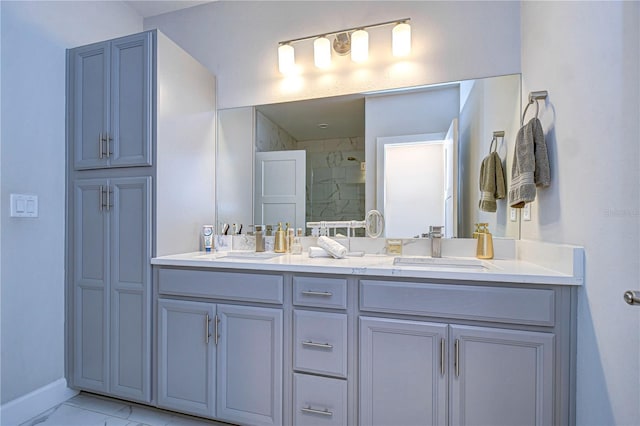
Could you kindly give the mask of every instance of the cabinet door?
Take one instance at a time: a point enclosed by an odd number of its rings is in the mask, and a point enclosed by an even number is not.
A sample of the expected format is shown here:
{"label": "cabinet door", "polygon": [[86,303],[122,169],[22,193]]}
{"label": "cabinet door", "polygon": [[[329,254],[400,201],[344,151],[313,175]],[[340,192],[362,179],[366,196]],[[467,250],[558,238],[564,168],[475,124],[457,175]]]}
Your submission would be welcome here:
{"label": "cabinet door", "polygon": [[213,418],[215,412],[215,377],[216,359],[214,331],[215,305],[199,302],[159,299],[158,307],[158,405],[162,407]]}
{"label": "cabinet door", "polygon": [[467,326],[451,326],[452,368],[450,415],[452,425],[553,425],[553,372],[554,334]]}
{"label": "cabinet door", "polygon": [[117,39],[111,43],[111,119],[108,146],[110,148],[109,159],[111,167],[117,167],[151,165],[152,112],[152,34],[146,32]]}
{"label": "cabinet door", "polygon": [[150,304],[151,272],[150,260],[151,254],[151,177],[139,177],[135,178],[110,179],[110,222],[111,316],[111,394],[145,402],[150,402],[151,346]]}
{"label": "cabinet door", "polygon": [[74,49],[71,54],[72,80],[69,84],[71,89],[73,106],[72,121],[74,165],[76,169],[87,169],[104,167],[108,165],[105,153],[105,141],[101,140],[107,131],[110,119],[109,96],[110,89],[109,85],[110,59],[109,42],[102,42]]}
{"label": "cabinet door", "polygon": [[443,425],[446,421],[446,390],[447,374],[443,352],[445,344],[447,325],[412,321],[361,317],[360,325],[360,424],[369,426],[408,425],[406,426]]}
{"label": "cabinet door", "polygon": [[281,425],[282,418],[282,310],[278,309],[225,305],[218,305],[217,310],[220,322],[219,326],[220,334],[218,352],[217,417],[234,423],[258,425]]}
{"label": "cabinet door", "polygon": [[109,352],[108,323],[109,300],[107,296],[110,273],[108,266],[109,241],[108,237],[109,229],[108,213],[104,205],[103,189],[107,186],[107,180],[97,179],[80,179],[75,181],[73,195],[73,249],[74,317],[74,353],[73,381],[75,385],[84,389],[106,392],[108,388],[108,356]]}

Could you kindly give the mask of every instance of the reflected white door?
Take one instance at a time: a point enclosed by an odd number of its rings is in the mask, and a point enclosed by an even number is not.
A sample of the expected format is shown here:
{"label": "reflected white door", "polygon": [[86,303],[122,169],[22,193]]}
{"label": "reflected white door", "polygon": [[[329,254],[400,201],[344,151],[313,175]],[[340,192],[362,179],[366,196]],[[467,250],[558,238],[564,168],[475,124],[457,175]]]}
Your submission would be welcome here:
{"label": "reflected white door", "polygon": [[292,228],[305,227],[306,154],[304,150],[289,151],[255,152],[255,198],[254,223],[259,224],[270,224],[274,225],[280,222],[284,223],[288,222]]}
{"label": "reflected white door", "polygon": [[457,216],[457,203],[453,202],[458,198],[458,172],[457,168],[458,160],[458,119],[454,118],[451,123],[444,140],[443,146],[444,152],[445,169],[444,173],[445,181],[444,208],[445,208],[444,217],[444,232],[446,238],[453,238],[457,233],[457,227],[458,223]]}

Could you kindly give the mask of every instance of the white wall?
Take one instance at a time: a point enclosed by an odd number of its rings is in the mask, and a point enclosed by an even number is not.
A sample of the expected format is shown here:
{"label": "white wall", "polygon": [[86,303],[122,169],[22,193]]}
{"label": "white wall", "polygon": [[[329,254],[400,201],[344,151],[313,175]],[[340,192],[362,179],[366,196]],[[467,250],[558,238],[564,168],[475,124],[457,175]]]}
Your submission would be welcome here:
{"label": "white wall", "polygon": [[533,221],[522,223],[522,238],[584,245],[586,253],[586,279],[584,287],[579,290],[578,313],[577,396],[577,425],[638,425],[640,418],[640,308],[626,305],[622,300],[623,290],[640,288],[640,91],[639,78],[640,72],[640,2],[522,2],[522,66],[524,95],[533,90],[549,90],[549,99],[539,115],[546,133],[551,166],[552,186],[539,192],[532,210]]}
{"label": "white wall", "polygon": [[[220,108],[254,105],[369,91],[515,73],[520,71],[519,55],[520,43],[520,3],[496,1],[460,2],[400,1],[220,1],[144,20],[146,29],[159,28],[212,71],[220,81],[218,99]],[[370,30],[370,60],[366,65],[358,66],[345,57],[334,56],[333,67],[328,71],[316,71],[313,66],[312,41],[295,44],[297,63],[304,66],[303,74],[296,78],[284,79],[277,69],[277,48],[280,41],[410,16],[412,27],[412,53],[409,59],[398,62],[390,54],[391,26]]]}
{"label": "white wall", "polygon": [[[1,169],[1,244],[2,248],[1,269],[1,402],[3,406],[3,425],[5,403],[64,378],[64,287],[65,137],[65,49],[142,30],[142,21],[129,6],[119,2],[25,2],[1,1],[0,5],[2,22],[1,107],[2,124]],[[39,196],[39,217],[34,219],[9,218],[9,193],[31,193]]]}

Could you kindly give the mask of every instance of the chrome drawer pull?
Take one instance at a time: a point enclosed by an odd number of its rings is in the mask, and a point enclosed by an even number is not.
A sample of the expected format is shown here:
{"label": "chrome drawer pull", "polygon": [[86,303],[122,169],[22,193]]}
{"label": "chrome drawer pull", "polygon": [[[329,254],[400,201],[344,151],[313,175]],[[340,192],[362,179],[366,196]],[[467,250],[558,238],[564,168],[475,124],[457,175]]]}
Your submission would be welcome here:
{"label": "chrome drawer pull", "polygon": [[640,305],[640,291],[635,291],[629,290],[624,293],[624,301],[630,305]]}
{"label": "chrome drawer pull", "polygon": [[327,409],[321,410],[313,409],[309,406],[301,409],[302,412],[314,414],[318,414],[328,416],[332,416],[334,412],[332,412]]}
{"label": "chrome drawer pull", "polygon": [[310,341],[304,341],[303,340],[302,345],[306,346],[319,347],[317,348],[332,349],[333,347],[333,345],[326,343],[318,343]]}
{"label": "chrome drawer pull", "polygon": [[306,290],[301,292],[303,295],[314,296],[321,296],[328,297],[332,296],[332,293],[330,292],[322,292],[310,290]]}

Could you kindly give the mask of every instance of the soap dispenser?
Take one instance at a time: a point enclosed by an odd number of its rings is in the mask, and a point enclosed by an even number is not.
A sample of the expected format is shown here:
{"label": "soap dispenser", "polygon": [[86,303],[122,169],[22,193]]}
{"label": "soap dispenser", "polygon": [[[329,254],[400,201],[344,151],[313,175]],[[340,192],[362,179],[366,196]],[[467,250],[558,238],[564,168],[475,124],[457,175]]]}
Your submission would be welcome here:
{"label": "soap dispenser", "polygon": [[282,228],[282,224],[280,221],[278,224],[277,232],[276,230],[275,236],[274,251],[277,253],[285,253],[286,251],[286,245],[285,247],[286,242],[285,233],[283,229]]}
{"label": "soap dispenser", "polygon": [[493,245],[492,236],[488,229],[488,223],[480,223],[477,239],[477,246],[476,257],[480,259],[492,259],[494,254],[493,251]]}

